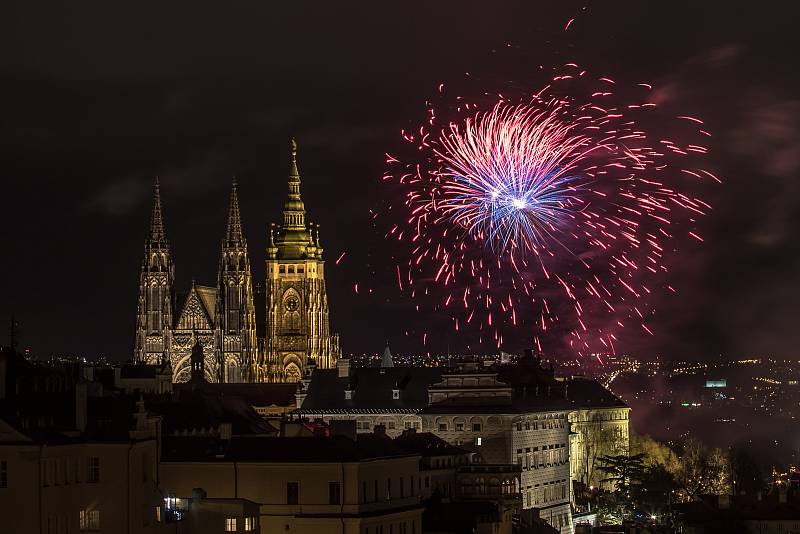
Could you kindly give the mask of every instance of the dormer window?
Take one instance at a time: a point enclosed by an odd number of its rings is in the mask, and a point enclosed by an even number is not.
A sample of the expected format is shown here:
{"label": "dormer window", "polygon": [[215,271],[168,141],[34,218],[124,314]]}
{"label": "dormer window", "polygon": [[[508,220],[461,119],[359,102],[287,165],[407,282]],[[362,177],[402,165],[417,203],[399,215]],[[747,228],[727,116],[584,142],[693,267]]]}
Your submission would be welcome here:
{"label": "dormer window", "polygon": [[392,392],[392,399],[397,400],[398,400],[400,396],[400,392],[399,389],[393,389]]}
{"label": "dormer window", "polygon": [[345,392],[345,400],[351,400],[352,398],[353,391],[350,389],[346,389]]}

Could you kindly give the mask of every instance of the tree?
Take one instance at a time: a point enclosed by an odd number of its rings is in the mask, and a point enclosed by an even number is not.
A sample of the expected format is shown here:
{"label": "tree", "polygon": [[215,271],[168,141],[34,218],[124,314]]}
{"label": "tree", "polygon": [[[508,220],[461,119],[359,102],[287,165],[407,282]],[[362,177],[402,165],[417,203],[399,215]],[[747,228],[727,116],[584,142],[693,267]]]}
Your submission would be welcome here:
{"label": "tree", "polygon": [[645,477],[645,467],[643,462],[644,454],[631,455],[622,454],[613,456],[603,456],[598,459],[598,470],[606,475],[601,482],[610,484],[614,491],[604,494],[601,503],[605,501],[610,515],[619,515],[623,521],[626,513],[633,510],[642,491],[642,481]]}
{"label": "tree", "polygon": [[731,493],[730,474],[730,468],[727,456],[718,448],[708,450],[695,440],[688,440],[684,446],[683,452],[680,456],[680,469],[676,477],[679,498],[684,501],[694,500],[703,495],[718,495]]}

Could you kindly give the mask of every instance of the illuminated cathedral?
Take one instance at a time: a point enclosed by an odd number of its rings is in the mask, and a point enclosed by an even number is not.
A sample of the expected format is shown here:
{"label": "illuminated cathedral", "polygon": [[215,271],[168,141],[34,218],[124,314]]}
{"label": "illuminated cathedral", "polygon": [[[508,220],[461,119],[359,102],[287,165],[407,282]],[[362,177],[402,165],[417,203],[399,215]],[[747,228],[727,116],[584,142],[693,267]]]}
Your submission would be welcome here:
{"label": "illuminated cathedral", "polygon": [[174,267],[163,218],[159,183],[155,182],[150,227],[141,268],[134,359],[138,362],[171,366],[173,382],[187,382],[192,374],[191,352],[197,347],[202,349],[205,379],[209,382],[290,382],[299,380],[310,362],[322,368],[335,367],[339,354],[338,335],[330,333],[328,300],[325,282],[323,253],[318,228],[306,223],[305,207],[300,194],[300,178],[296,160],[297,146],[292,140],[288,181],[288,195],[284,204],[283,222],[270,228],[263,288],[254,286],[247,243],[242,227],[236,182],[232,186],[227,226],[221,247],[218,275],[215,287],[193,283],[184,297],[178,298],[174,286]]}

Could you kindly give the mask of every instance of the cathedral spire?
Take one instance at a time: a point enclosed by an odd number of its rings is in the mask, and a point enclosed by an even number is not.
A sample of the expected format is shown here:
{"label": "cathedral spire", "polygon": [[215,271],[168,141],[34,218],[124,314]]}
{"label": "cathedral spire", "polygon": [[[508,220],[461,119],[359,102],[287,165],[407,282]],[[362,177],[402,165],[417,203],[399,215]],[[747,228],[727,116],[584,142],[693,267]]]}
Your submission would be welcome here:
{"label": "cathedral spire", "polygon": [[284,229],[301,230],[306,230],[305,219],[305,208],[300,193],[300,178],[297,166],[297,144],[293,138],[290,142],[290,161],[288,181],[288,196],[284,205],[283,218]]}
{"label": "cathedral spire", "polygon": [[229,246],[242,246],[244,243],[238,197],[238,188],[236,178],[234,178],[232,184],[229,213],[226,235],[226,244]]}
{"label": "cathedral spire", "polygon": [[151,242],[166,242],[166,235],[163,221],[162,212],[160,192],[160,184],[157,176],[155,177],[153,189],[153,202],[150,227],[150,234],[149,238]]}

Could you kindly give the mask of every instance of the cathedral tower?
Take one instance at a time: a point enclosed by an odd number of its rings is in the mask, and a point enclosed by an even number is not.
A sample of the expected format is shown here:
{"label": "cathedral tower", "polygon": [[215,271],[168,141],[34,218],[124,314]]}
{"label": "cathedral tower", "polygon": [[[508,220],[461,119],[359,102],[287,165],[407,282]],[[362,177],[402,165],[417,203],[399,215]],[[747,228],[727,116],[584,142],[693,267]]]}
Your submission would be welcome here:
{"label": "cathedral tower", "polygon": [[267,359],[264,380],[275,382],[300,380],[309,359],[313,358],[319,368],[335,367],[339,352],[338,336],[330,334],[328,304],[324,273],[323,249],[320,243],[318,227],[310,229],[305,220],[305,208],[300,193],[300,180],[296,159],[297,145],[292,139],[290,149],[290,161],[288,183],[288,196],[284,204],[283,224],[270,230],[266,264],[266,331],[265,350]]}
{"label": "cathedral tower", "polygon": [[145,252],[140,272],[139,293],[134,357],[136,361],[153,364],[169,361],[172,319],[172,299],[174,272],[169,245],[166,236],[162,213],[159,183],[157,177],[154,183],[153,202],[149,234],[145,244]]}
{"label": "cathedral tower", "polygon": [[251,270],[246,240],[243,234],[236,181],[234,180],[232,187],[228,220],[226,234],[223,240],[219,267],[217,317],[215,322],[218,330],[218,344],[221,348],[223,382],[234,382],[251,381],[254,377],[256,342],[256,321]]}

